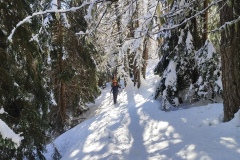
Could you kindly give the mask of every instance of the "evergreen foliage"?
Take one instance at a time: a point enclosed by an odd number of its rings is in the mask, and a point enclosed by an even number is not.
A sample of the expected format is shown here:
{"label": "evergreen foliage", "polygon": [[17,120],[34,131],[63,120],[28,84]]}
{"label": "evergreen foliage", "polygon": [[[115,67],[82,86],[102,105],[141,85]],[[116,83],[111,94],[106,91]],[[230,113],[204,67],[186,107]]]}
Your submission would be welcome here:
{"label": "evergreen foliage", "polygon": [[[16,132],[21,134],[24,138],[21,144],[17,149],[12,147],[14,143],[9,140],[1,138],[1,151],[2,157],[6,159],[10,157],[20,159],[26,158],[29,159],[45,159],[42,155],[44,147],[50,136],[55,136],[65,131],[79,123],[83,120],[82,113],[88,110],[86,103],[91,102],[100,94],[97,85],[96,69],[95,64],[92,58],[96,54],[95,47],[86,37],[80,38],[75,34],[78,29],[86,30],[87,25],[83,17],[85,15],[81,10],[74,13],[70,13],[66,18],[66,14],[46,14],[46,22],[43,27],[41,17],[32,17],[32,23],[23,25],[18,27],[12,39],[12,43],[8,43],[7,38],[11,31],[14,25],[23,19],[26,15],[30,15],[32,10],[43,9],[47,9],[48,5],[44,6],[40,3],[35,2],[31,4],[27,1],[23,1],[17,3],[18,9],[15,4],[1,2],[1,8],[4,14],[0,32],[1,38],[0,47],[1,55],[1,90],[0,90],[2,97],[0,102],[7,114],[0,115],[0,118],[6,122]],[[64,83],[64,95],[66,99],[66,109],[64,113],[60,113],[59,106],[59,84]],[[64,3],[67,6],[80,5],[72,2],[68,4]],[[63,120],[61,116],[65,114],[67,118]],[[34,37],[30,37],[35,33]],[[11,19],[14,21],[7,21]]]}
{"label": "evergreen foliage", "polygon": [[11,142],[0,146],[1,159],[10,159],[8,158],[23,159],[25,158],[30,159],[44,159],[42,153],[43,153],[48,136],[48,128],[46,115],[47,113],[49,100],[47,90],[43,86],[45,85],[42,64],[43,60],[39,53],[39,49],[34,42],[28,42],[31,38],[31,34],[35,27],[27,24],[19,27],[16,34],[14,35],[12,44],[7,42],[7,37],[11,32],[12,27],[26,16],[26,15],[31,14],[30,4],[26,1],[18,1],[14,3],[10,2],[0,2],[0,9],[3,14],[1,14],[1,50],[1,58],[4,62],[0,64],[2,77],[0,82],[1,100],[0,99],[1,105],[7,114],[2,114],[0,118],[4,120],[13,131],[20,134],[24,138],[18,148],[13,148]]}
{"label": "evergreen foliage", "polygon": [[198,80],[189,87],[189,93],[186,95],[188,96],[195,99],[206,99],[210,100],[214,102],[214,100],[217,96],[221,96],[222,94],[222,88],[220,83],[218,82],[221,82],[221,72],[220,67],[221,69],[220,60],[220,55],[215,51],[212,43],[210,42],[212,41],[207,40],[204,46],[197,51],[196,54],[196,58],[198,71],[199,77],[198,75]]}
{"label": "evergreen foliage", "polygon": [[[82,114],[88,110],[86,103],[90,102],[94,102],[95,98],[99,95],[99,91],[97,85],[96,68],[94,62],[92,58],[94,54],[96,54],[95,48],[91,42],[85,37],[78,37],[76,34],[77,30],[82,29],[80,30],[85,31],[87,26],[86,22],[83,17],[84,15],[82,11],[77,11],[68,15],[62,14],[51,14],[52,18],[49,24],[49,31],[51,34],[49,56],[49,71],[48,69],[49,82],[48,84],[53,94],[53,98],[56,103],[51,107],[49,116],[51,120],[50,122],[53,129],[54,136],[55,136],[71,128],[83,120]],[[81,5],[79,4],[71,3],[73,4],[68,5]],[[64,104],[61,102],[64,101]]]}
{"label": "evergreen foliage", "polygon": [[183,95],[183,91],[189,87],[191,83],[196,81],[196,68],[194,58],[195,54],[192,39],[191,32],[187,24],[184,30],[180,30],[180,34],[177,38],[176,33],[172,32],[169,37],[162,46],[163,54],[162,58],[155,69],[155,73],[159,74],[161,76],[161,80],[156,92],[155,98],[161,95],[163,99],[162,108],[165,109],[170,109],[168,103],[176,107],[182,102],[184,98]]}
{"label": "evergreen foliage", "polygon": [[[2,159],[44,159],[42,154],[45,144],[49,141],[49,137],[54,137],[80,123],[84,118],[84,113],[88,110],[87,103],[93,101],[99,94],[98,83],[101,78],[103,82],[112,74],[117,74],[117,77],[132,78],[138,88],[141,84],[141,75],[143,78],[152,43],[151,39],[157,38],[158,47],[160,60],[154,71],[161,79],[156,90],[155,98],[162,97],[162,109],[167,110],[172,106],[177,107],[183,102],[195,99],[208,99],[215,101],[216,96],[222,96],[221,79],[220,50],[213,47],[220,48],[222,53],[230,51],[237,51],[237,38],[231,40],[235,43],[235,47],[225,49],[228,45],[228,34],[238,33],[237,26],[231,27],[234,23],[238,24],[235,15],[225,16],[225,9],[232,11],[227,5],[221,9],[221,16],[230,21],[228,24],[222,21],[220,30],[225,29],[221,37],[221,41],[226,47],[218,46],[220,34],[211,35],[207,41],[205,31],[208,27],[206,23],[207,15],[204,0],[195,1],[181,0],[159,1],[144,0],[138,1],[129,0],[123,1],[118,0],[96,1],[87,1],[42,0],[38,1],[28,0],[20,1],[0,1],[1,18],[0,31],[0,109],[4,109],[5,113],[0,115],[0,119],[4,121],[14,132],[19,133],[24,137],[20,146],[16,149],[14,143],[9,139],[3,139],[0,134],[0,153]],[[34,12],[51,9],[72,9],[73,12],[46,12],[30,18],[29,23],[23,23],[17,27],[10,43],[7,38],[19,22]],[[209,29],[214,29],[221,19],[215,18],[210,21]],[[235,107],[228,120],[239,109]],[[215,13],[217,7],[210,7],[210,11]],[[56,147],[55,159],[60,158]],[[232,62],[237,65],[238,61],[231,58]],[[225,66],[231,67],[224,58]],[[227,105],[237,103],[230,100]],[[225,82],[229,75],[225,73]],[[81,9],[75,10],[79,5]],[[238,6],[237,1],[234,7]],[[236,75],[236,80],[240,76]]]}
{"label": "evergreen foliage", "polygon": [[[164,40],[159,51],[161,59],[155,69],[155,74],[162,76],[156,91],[155,98],[162,97],[162,109],[169,109],[171,106],[178,107],[180,103],[186,101],[194,99],[196,100],[205,99],[209,99],[213,101],[217,96],[221,95],[222,90],[221,87],[221,75],[219,54],[215,50],[212,44],[208,39],[202,47],[203,35],[200,35],[202,27],[195,24],[200,23],[205,23],[202,18],[193,17],[192,20],[180,25],[174,29],[168,30],[161,32],[162,37],[164,37]],[[177,25],[191,16],[196,13],[196,9],[200,9],[203,7],[197,3],[189,3],[186,1],[181,1],[179,4],[177,0],[169,4],[171,7],[171,12],[167,13],[166,15],[164,26],[170,26]],[[184,5],[189,6],[188,8],[184,8]],[[168,16],[172,16],[170,20]]]}

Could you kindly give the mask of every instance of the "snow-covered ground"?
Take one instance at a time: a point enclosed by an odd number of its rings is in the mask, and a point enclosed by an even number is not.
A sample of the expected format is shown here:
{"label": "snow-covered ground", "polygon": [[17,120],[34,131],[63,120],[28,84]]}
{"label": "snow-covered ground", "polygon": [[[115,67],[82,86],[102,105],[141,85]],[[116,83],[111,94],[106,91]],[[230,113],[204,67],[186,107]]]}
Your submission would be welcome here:
{"label": "snow-covered ground", "polygon": [[181,105],[178,109],[167,112],[160,110],[160,100],[154,100],[153,95],[155,90],[155,86],[159,78],[153,74],[153,67],[148,67],[146,80],[140,89],[136,89],[130,84],[121,91],[118,97],[118,104],[113,104],[109,83],[102,92],[101,96],[96,99],[96,103],[90,105],[91,110],[87,120],[58,137],[53,143],[47,146],[46,160],[50,160],[54,151],[53,144],[56,146],[62,157],[62,160],[183,160],[236,160],[240,159],[240,111],[235,114],[235,118],[231,122],[224,123],[221,121],[223,116],[223,103],[205,104],[200,106],[195,104]]}

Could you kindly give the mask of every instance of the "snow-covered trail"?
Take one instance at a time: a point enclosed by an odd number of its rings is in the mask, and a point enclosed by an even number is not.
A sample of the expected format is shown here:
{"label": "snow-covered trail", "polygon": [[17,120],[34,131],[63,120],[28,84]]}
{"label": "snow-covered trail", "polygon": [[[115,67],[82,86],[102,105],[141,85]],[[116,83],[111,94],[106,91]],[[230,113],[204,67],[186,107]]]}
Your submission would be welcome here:
{"label": "snow-covered trail", "polygon": [[[126,88],[120,90],[118,97],[117,104],[113,104],[113,100],[112,95],[110,92],[111,88],[109,83],[107,86],[102,92],[101,96],[96,99],[96,103],[90,106],[91,110],[89,117],[91,122],[92,118],[94,122],[89,126],[89,130],[93,131],[89,137],[85,141],[83,150],[87,150],[83,157],[80,152],[79,156],[76,154],[77,159],[112,159],[117,160],[124,159],[122,160],[131,159],[146,159],[148,154],[144,145],[144,140],[142,134],[145,129],[145,122],[150,118],[141,111],[143,103],[149,107],[158,108],[160,104],[156,103],[153,103],[153,96],[152,94],[155,89],[151,87],[158,81],[154,75],[153,77],[148,77],[148,84],[143,79],[142,86],[144,86],[140,89],[133,87],[133,84],[129,84]],[[70,154],[66,155],[66,159],[72,156],[70,155],[71,151],[67,151]],[[150,72],[154,71],[151,68]]]}
{"label": "snow-covered trail", "polygon": [[[211,104],[199,107],[183,107],[176,111],[165,112],[160,110],[160,102],[153,99],[152,95],[155,89],[153,86],[159,79],[152,74],[152,69],[149,69],[146,82],[143,83],[141,88],[137,89],[130,85],[125,88],[120,93],[118,97],[118,104],[113,105],[112,95],[110,95],[110,84],[103,90],[101,96],[96,99],[96,103],[91,105],[91,113],[87,120],[58,137],[54,142],[62,156],[62,160],[204,160],[237,160],[240,156],[240,124],[239,111],[236,115],[236,119],[228,123],[223,123],[220,121],[222,114],[222,104]],[[46,155],[47,160],[51,160],[51,156],[54,150],[51,144],[47,146],[48,153]]]}

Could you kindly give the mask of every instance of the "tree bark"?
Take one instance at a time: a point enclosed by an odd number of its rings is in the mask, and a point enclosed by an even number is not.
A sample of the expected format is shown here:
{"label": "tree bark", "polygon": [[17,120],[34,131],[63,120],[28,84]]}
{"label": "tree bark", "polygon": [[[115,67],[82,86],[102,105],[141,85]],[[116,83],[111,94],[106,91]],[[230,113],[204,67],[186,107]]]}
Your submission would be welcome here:
{"label": "tree bark", "polygon": [[[204,28],[203,39],[203,43],[205,43],[205,42],[208,38],[208,10],[206,10],[204,14]],[[204,9],[207,8],[208,4],[208,0],[204,0]]]}
{"label": "tree bark", "polygon": [[[140,80],[141,72],[141,67],[138,63],[137,65],[138,58],[135,58],[134,67],[135,76],[134,77],[134,87],[137,83],[137,87],[140,88],[141,84],[141,78]],[[137,19],[140,15],[139,14],[139,7],[140,3],[139,5],[140,2],[137,2],[136,5],[136,9],[137,13],[136,11]],[[139,20],[137,20],[135,28],[136,27],[137,28],[140,26],[139,22],[140,24]],[[138,52],[143,52],[140,47]],[[136,57],[139,53],[136,53],[135,56]]]}
{"label": "tree bark", "polygon": [[[117,46],[118,50],[118,52],[121,52],[122,42],[122,35],[121,31],[122,33],[121,26],[121,17],[119,9],[119,4],[118,0],[117,0],[114,6],[115,7],[115,11],[116,19],[117,28],[118,34],[117,32],[118,37],[118,41],[116,42],[118,42]],[[121,78],[119,77],[118,76],[118,65],[119,61],[117,56],[116,60],[116,64],[115,77],[117,78]]]}
{"label": "tree bark", "polygon": [[[63,124],[66,120],[66,102],[66,85],[62,77],[63,76],[60,76],[60,83],[59,81],[60,91],[59,101],[60,109],[60,114],[62,122]],[[58,43],[59,47],[58,52],[59,73],[61,75],[63,74],[63,57],[62,49],[63,39],[63,27],[61,21],[61,19],[59,19],[58,24],[59,33],[58,34]],[[61,9],[61,2],[62,1],[58,0],[58,9]]]}
{"label": "tree bark", "polygon": [[[240,32],[239,25],[240,27],[240,22],[236,22],[238,23],[226,26],[225,30],[221,32],[221,43],[220,47],[222,64],[222,73],[223,93],[223,97],[224,103],[223,101],[224,109],[224,122],[229,121],[233,118],[235,113],[239,110],[240,102],[240,63],[239,65],[240,59],[240,44],[239,46],[240,38]],[[237,18],[237,15],[240,15],[240,3],[239,1],[229,0],[232,2],[225,4],[225,2],[221,3],[224,5],[220,13],[220,19],[221,25],[224,25],[226,21],[227,22],[231,21]]]}
{"label": "tree bark", "polygon": [[148,58],[149,54],[148,56],[148,45],[147,45],[149,41],[145,38],[147,37],[144,38],[143,51],[143,57],[142,55],[143,59],[142,74],[142,75],[145,80],[146,76],[146,70]]}

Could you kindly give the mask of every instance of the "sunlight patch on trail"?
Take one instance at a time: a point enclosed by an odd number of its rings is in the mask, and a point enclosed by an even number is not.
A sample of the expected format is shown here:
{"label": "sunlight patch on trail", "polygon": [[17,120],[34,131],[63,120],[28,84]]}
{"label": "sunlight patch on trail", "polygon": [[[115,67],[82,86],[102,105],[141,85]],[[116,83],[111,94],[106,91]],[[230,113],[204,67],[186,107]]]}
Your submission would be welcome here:
{"label": "sunlight patch on trail", "polygon": [[[146,101],[144,97],[142,95],[138,94],[137,93],[134,97],[135,103],[144,103],[142,102]],[[139,106],[141,105],[137,105],[135,106]]]}
{"label": "sunlight patch on trail", "polygon": [[194,151],[196,147],[194,144],[189,144],[191,145],[186,145],[183,149],[178,152],[177,155],[183,159],[193,160],[196,159],[197,155],[198,154],[194,152],[196,151]]}
{"label": "sunlight patch on trail", "polygon": [[78,152],[79,154],[80,150],[78,149],[76,150],[75,150],[71,153],[70,157],[73,157],[77,155]]}
{"label": "sunlight patch on trail", "polygon": [[234,148],[237,148],[238,146],[238,144],[233,138],[229,137],[222,137],[220,141],[220,145],[221,144],[227,147],[228,148],[232,148],[230,149]]}
{"label": "sunlight patch on trail", "polygon": [[158,152],[162,150],[168,149],[171,145],[174,145],[182,142],[180,135],[176,133],[173,127],[168,124],[170,123],[162,121],[151,120],[148,122],[144,122],[148,124],[145,125],[145,132],[143,133],[144,143],[148,152],[152,154],[156,154]]}
{"label": "sunlight patch on trail", "polygon": [[[123,155],[127,155],[129,152],[129,150],[132,146],[133,140],[129,131],[130,117],[128,111],[125,107],[120,107],[120,105],[115,105],[111,103],[107,103],[111,105],[103,104],[99,111],[100,114],[97,121],[95,121],[90,125],[89,130],[94,132],[88,136],[83,146],[83,151],[86,155],[82,158],[83,160],[94,159],[94,158],[99,159],[114,159],[123,160],[125,159]],[[108,109],[108,111],[104,112],[105,109]],[[101,144],[98,142],[104,142],[105,142]],[[94,156],[91,155],[95,152]],[[105,101],[111,101],[109,99]]]}

